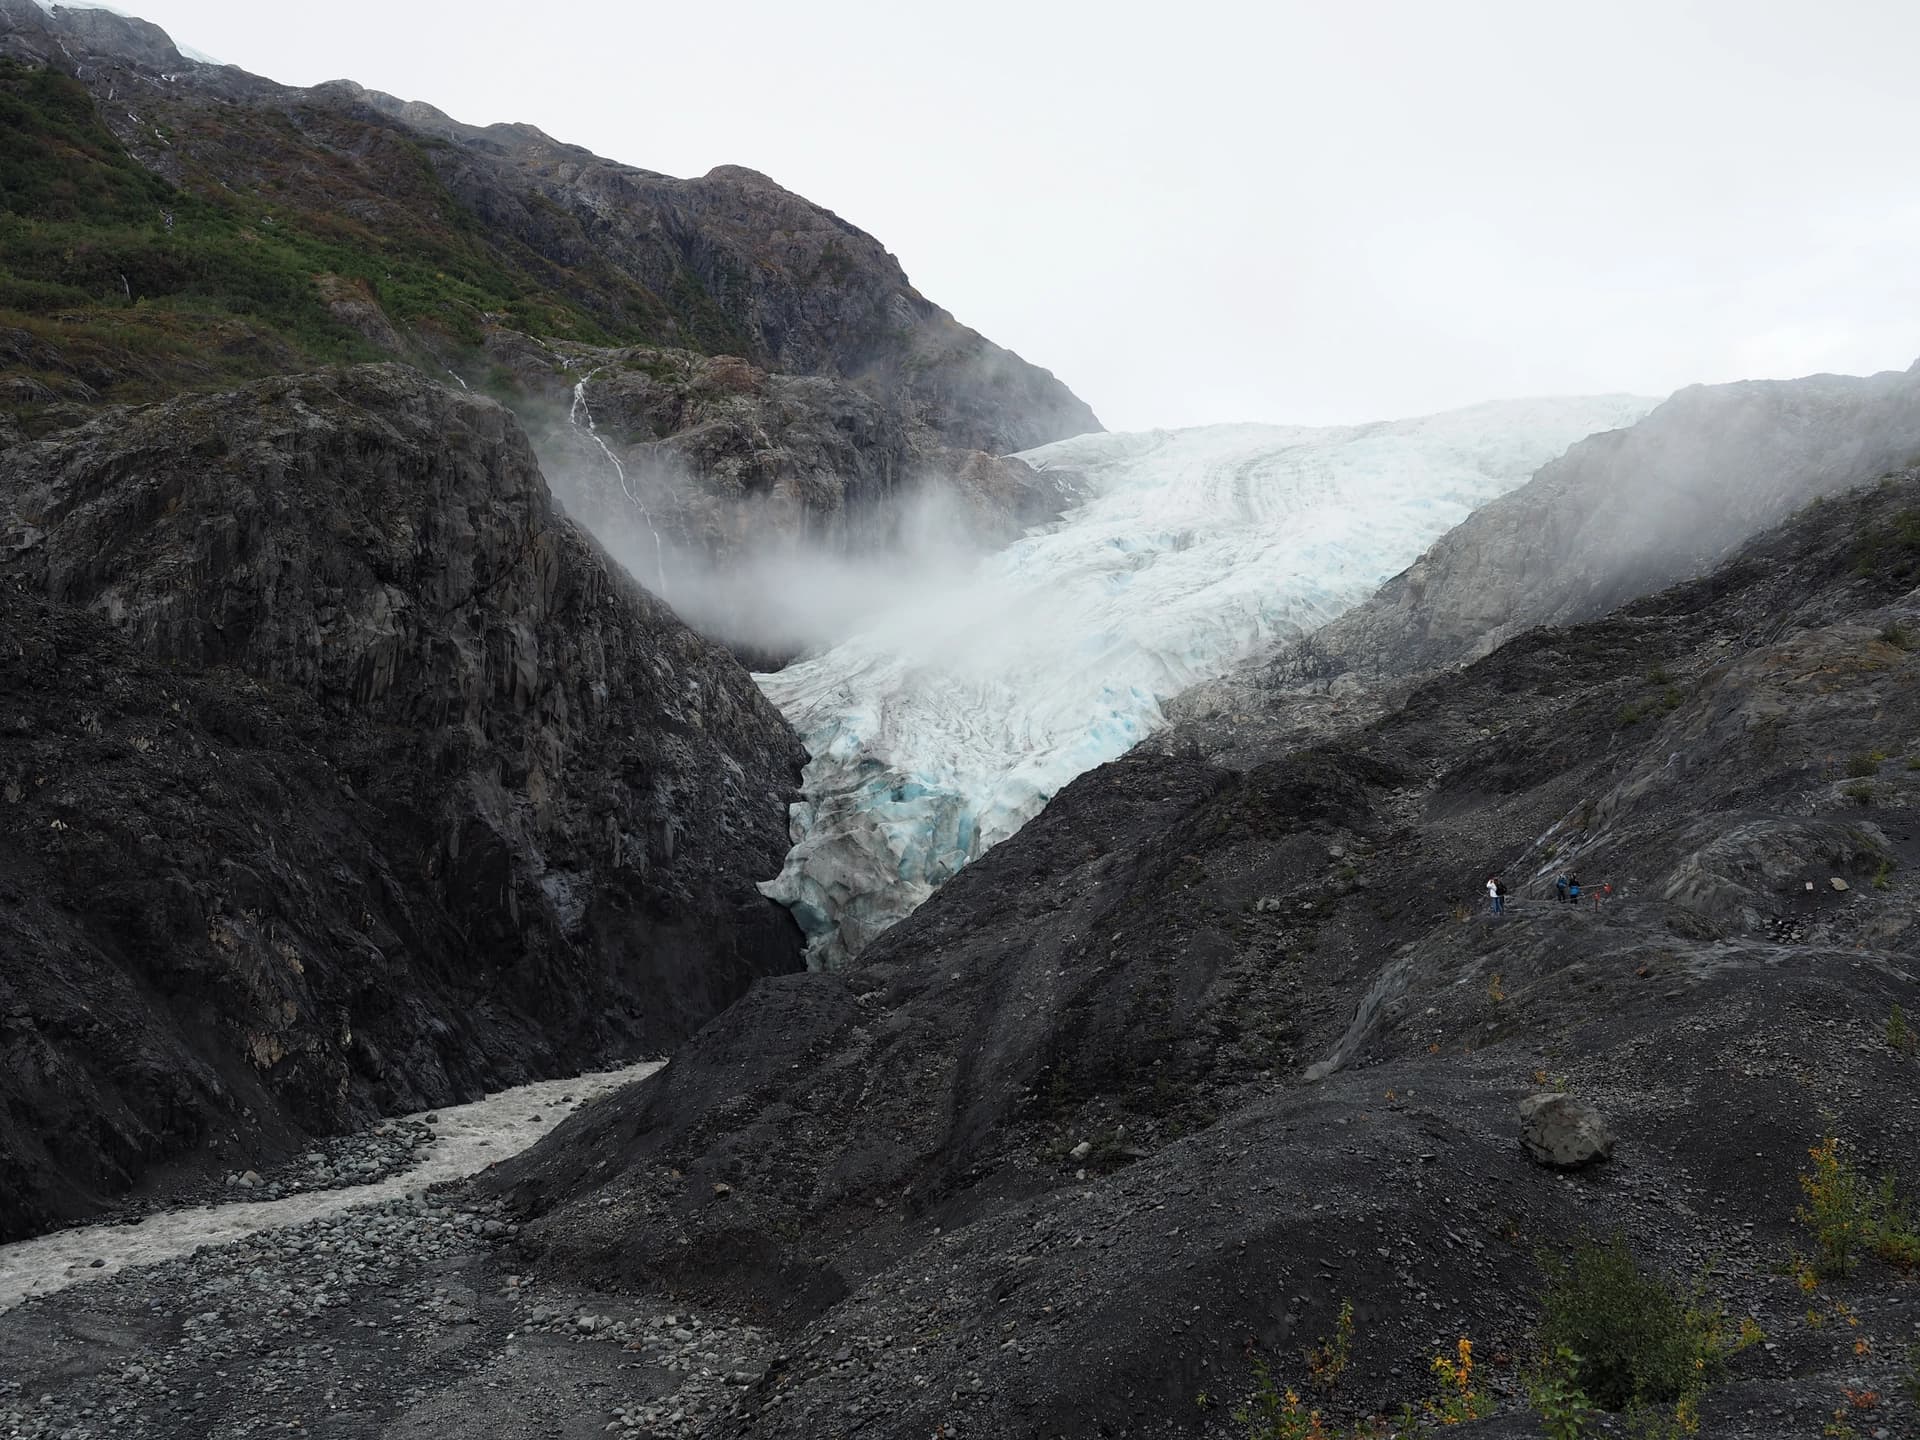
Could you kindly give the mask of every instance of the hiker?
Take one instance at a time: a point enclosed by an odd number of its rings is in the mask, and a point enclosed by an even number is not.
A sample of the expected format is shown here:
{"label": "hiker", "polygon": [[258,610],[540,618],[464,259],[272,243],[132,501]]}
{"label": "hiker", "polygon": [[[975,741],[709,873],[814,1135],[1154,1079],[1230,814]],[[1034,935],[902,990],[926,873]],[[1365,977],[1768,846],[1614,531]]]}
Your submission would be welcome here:
{"label": "hiker", "polygon": [[1568,886],[1568,899],[1570,904],[1577,904],[1581,894],[1581,884],[1577,877],[1569,877]]}
{"label": "hiker", "polygon": [[1503,914],[1504,902],[1504,887],[1496,876],[1489,876],[1486,882],[1486,889],[1490,902],[1492,914],[1496,916]]}
{"label": "hiker", "polygon": [[1557,901],[1565,902],[1569,900],[1570,879],[1564,872],[1556,880]]}
{"label": "hiker", "polygon": [[1605,881],[1598,893],[1596,903],[1603,904],[1613,899],[1614,889],[1610,881]]}

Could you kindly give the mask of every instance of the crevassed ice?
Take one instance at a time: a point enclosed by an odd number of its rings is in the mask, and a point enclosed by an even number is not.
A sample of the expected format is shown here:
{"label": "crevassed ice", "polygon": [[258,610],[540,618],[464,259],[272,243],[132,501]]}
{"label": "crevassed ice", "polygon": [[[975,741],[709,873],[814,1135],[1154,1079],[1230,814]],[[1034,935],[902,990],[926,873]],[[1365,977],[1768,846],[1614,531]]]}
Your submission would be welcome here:
{"label": "crevassed ice", "polygon": [[971,860],[1016,831],[1072,778],[1121,754],[1162,723],[1161,701],[1230,669],[1275,637],[1323,624],[1362,599],[1476,507],[1514,487],[1582,436],[1636,422],[1656,402],[1627,395],[1492,403],[1421,419],[1329,428],[1240,425],[1080,437],[1025,453],[1030,464],[1081,471],[1091,497],[1063,518],[949,580],[931,581],[873,626],[814,658],[756,679],[802,736],[812,757],[791,820],[792,847],[780,875],[760,888],[790,908],[809,937],[809,962],[830,968],[849,958]]}

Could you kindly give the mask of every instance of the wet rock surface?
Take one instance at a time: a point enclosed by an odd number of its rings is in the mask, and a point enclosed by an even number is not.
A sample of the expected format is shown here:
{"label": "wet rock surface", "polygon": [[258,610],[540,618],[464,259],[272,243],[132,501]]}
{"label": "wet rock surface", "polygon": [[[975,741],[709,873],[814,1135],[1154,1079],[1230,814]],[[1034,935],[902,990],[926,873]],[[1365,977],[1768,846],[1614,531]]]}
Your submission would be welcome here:
{"label": "wet rock surface", "polygon": [[694,635],[555,512],[523,431],[496,403],[452,393],[400,367],[373,365],[118,412],[0,456],[0,941],[10,958],[0,977],[0,1236],[84,1215],[172,1161],[215,1176],[261,1170],[378,1114],[423,1110],[521,1080],[665,1048],[722,1008],[755,977],[799,964],[798,931],[752,884],[778,868],[799,744],[731,656]]}
{"label": "wet rock surface", "polygon": [[311,1148],[280,1163],[265,1165],[264,1169],[227,1170],[224,1174],[191,1172],[159,1193],[133,1196],[113,1207],[109,1215],[135,1224],[147,1216],[197,1204],[215,1204],[228,1200],[273,1200],[292,1195],[353,1188],[403,1173],[413,1166],[421,1150],[434,1142],[434,1126],[421,1121],[400,1120],[383,1122],[368,1130],[318,1139]]}

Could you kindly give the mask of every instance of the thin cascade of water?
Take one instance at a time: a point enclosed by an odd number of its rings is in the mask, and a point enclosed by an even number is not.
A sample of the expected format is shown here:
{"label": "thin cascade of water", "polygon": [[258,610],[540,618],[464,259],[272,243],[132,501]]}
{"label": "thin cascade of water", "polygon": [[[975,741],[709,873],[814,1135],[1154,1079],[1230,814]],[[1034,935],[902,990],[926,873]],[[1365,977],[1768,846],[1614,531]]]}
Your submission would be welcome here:
{"label": "thin cascade of water", "polygon": [[582,430],[599,448],[614,469],[623,494],[640,512],[655,543],[657,571],[657,592],[664,601],[668,594],[663,542],[644,500],[630,487],[624,466],[611,447],[598,434],[587,397],[587,386],[600,370],[596,368],[580,379],[574,387],[568,421],[577,430]]}

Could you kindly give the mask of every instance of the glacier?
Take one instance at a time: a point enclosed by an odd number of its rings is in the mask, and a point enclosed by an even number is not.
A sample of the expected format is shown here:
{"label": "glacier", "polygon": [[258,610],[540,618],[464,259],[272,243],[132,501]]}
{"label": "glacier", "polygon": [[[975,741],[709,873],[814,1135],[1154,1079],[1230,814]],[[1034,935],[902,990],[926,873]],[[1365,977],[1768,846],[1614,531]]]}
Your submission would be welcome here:
{"label": "glacier", "polygon": [[1496,402],[1422,418],[1337,428],[1242,424],[1125,434],[1093,434],[1040,447],[1019,457],[1039,468],[1075,472],[1086,498],[1062,518],[957,574],[933,577],[863,629],[826,651],[755,679],[802,736],[810,757],[790,820],[792,847],[780,873],[760,889],[790,909],[807,935],[810,965],[836,969],[991,846],[1013,834],[1071,779],[1123,753],[1163,723],[1161,704],[1191,685],[1221,675],[1274,641],[1324,624],[1363,599],[1478,506],[1510,490],[1585,435],[1634,423],[1657,401],[1612,395]]}

